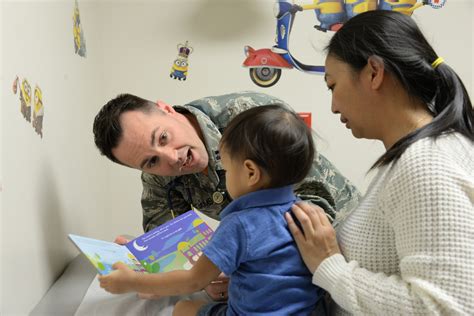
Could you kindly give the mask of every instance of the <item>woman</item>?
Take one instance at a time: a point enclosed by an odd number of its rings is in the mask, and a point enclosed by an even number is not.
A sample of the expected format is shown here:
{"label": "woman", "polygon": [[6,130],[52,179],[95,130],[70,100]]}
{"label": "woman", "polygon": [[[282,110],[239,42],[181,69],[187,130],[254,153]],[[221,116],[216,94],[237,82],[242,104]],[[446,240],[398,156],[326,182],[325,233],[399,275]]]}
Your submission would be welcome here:
{"label": "woman", "polygon": [[435,52],[412,19],[399,13],[387,11],[370,11],[350,19],[332,38],[327,48],[326,71],[325,79],[332,94],[332,110],[351,131],[356,138],[379,139],[388,151],[377,160],[372,168],[379,170],[360,205],[338,227],[337,235],[319,207],[306,204],[295,205],[292,210],[302,227],[302,232],[287,213],[286,218],[304,260],[313,275],[313,283],[327,290],[338,306],[334,307],[338,313],[383,315],[388,314],[442,314],[449,315],[470,314],[474,309],[474,116],[471,102],[463,84],[457,75]]}

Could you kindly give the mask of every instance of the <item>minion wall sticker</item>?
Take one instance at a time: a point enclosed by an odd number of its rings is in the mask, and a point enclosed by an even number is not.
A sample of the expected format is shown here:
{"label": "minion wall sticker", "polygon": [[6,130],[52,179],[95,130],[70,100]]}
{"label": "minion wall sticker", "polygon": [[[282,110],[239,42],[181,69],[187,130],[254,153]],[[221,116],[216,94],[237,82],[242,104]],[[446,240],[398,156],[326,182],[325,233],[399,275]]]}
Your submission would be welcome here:
{"label": "minion wall sticker", "polygon": [[17,75],[13,82],[12,89],[12,90],[15,95],[17,94],[18,84],[19,79]]}
{"label": "minion wall sticker", "polygon": [[34,103],[33,120],[32,124],[35,131],[42,139],[43,135],[42,130],[44,111],[43,103],[42,98],[42,92],[40,88],[36,85],[34,93]]}
{"label": "minion wall sticker", "polygon": [[20,94],[21,112],[24,118],[29,122],[31,122],[31,87],[27,80],[28,79],[23,79],[20,86]]}
{"label": "minion wall sticker", "polygon": [[435,9],[443,8],[447,0],[332,0],[313,0],[313,3],[300,5],[293,0],[277,0],[274,9],[276,21],[276,44],[271,48],[254,49],[250,46],[244,46],[244,52],[246,56],[242,66],[248,68],[251,80],[257,85],[264,88],[274,86],[279,80],[283,69],[294,69],[310,74],[323,75],[325,70],[323,65],[308,65],[301,62],[290,52],[290,36],[293,23],[299,11],[314,11],[318,23],[313,27],[319,31],[326,32],[331,31],[335,32],[341,28],[344,22],[358,14],[373,10],[386,10],[397,11],[409,16],[417,9],[427,5]]}
{"label": "minion wall sticker", "polygon": [[187,79],[188,71],[188,59],[189,55],[193,52],[193,48],[189,45],[187,40],[184,45],[182,44],[177,45],[178,52],[178,56],[175,60],[171,68],[170,77],[174,79],[183,80],[183,81]]}
{"label": "minion wall sticker", "polygon": [[[42,92],[38,85],[35,85],[35,89],[33,94],[30,84],[26,78],[20,79],[17,75],[13,82],[12,89],[13,93],[16,95],[19,89],[20,109],[21,113],[27,122],[32,122],[32,126],[36,133],[42,138],[43,136],[43,123],[44,109],[42,97]],[[32,111],[32,101],[34,101],[33,112]]]}
{"label": "minion wall sticker", "polygon": [[81,23],[79,9],[77,0],[75,0],[75,3],[73,15],[73,31],[74,41],[75,53],[85,58],[87,53],[83,31]]}

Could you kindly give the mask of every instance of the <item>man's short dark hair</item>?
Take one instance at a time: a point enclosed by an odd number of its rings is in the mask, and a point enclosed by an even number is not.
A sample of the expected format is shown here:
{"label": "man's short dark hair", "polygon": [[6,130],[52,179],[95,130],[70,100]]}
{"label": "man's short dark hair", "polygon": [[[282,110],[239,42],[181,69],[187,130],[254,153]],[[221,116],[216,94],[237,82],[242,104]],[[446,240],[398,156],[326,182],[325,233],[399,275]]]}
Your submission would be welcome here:
{"label": "man's short dark hair", "polygon": [[221,140],[221,147],[234,159],[250,159],[262,168],[270,177],[270,188],[295,184],[303,180],[308,173],[312,165],[315,152],[311,131],[301,118],[294,112],[279,105],[268,105],[253,108],[239,114],[227,125]]}
{"label": "man's short dark hair", "polygon": [[93,126],[94,140],[96,145],[100,152],[114,162],[122,164],[113,154],[112,151],[118,144],[121,139],[123,131],[120,124],[120,115],[128,111],[140,110],[145,113],[149,113],[156,108],[154,103],[131,94],[120,94],[103,106],[95,118]]}

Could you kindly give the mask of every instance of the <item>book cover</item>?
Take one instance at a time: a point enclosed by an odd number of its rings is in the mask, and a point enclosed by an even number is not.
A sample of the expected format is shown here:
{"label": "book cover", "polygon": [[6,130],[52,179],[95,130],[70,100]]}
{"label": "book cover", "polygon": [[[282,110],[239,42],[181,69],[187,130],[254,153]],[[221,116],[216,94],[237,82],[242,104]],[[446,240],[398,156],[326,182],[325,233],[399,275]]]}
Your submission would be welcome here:
{"label": "book cover", "polygon": [[191,210],[129,242],[126,246],[135,256],[144,268],[149,272],[153,273],[164,272],[181,269],[190,269],[201,254],[204,247],[208,242],[214,231],[192,210]]}
{"label": "book cover", "polygon": [[125,245],[119,245],[115,243],[69,234],[69,237],[86,256],[101,274],[107,274],[113,271],[112,266],[115,262],[121,261],[135,271],[155,273],[191,268],[201,254],[204,247],[211,238],[213,231],[198,215],[195,211],[191,210],[132,240]]}

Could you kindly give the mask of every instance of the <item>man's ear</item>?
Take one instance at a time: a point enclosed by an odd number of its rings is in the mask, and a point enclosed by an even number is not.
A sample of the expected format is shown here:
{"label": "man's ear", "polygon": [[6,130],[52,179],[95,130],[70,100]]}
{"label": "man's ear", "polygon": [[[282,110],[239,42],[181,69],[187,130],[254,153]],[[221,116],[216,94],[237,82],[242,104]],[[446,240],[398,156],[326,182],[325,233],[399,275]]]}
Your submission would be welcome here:
{"label": "man's ear", "polygon": [[243,164],[244,170],[246,177],[248,186],[254,186],[259,185],[261,181],[263,176],[261,168],[253,161],[249,159],[246,159]]}
{"label": "man's ear", "polygon": [[156,106],[161,110],[166,113],[175,113],[176,111],[172,106],[160,100],[159,99],[156,103]]}
{"label": "man's ear", "polygon": [[370,81],[370,87],[375,90],[379,89],[383,82],[385,73],[385,66],[383,61],[380,57],[373,55],[368,58],[366,69],[367,69],[367,74],[368,78]]}

